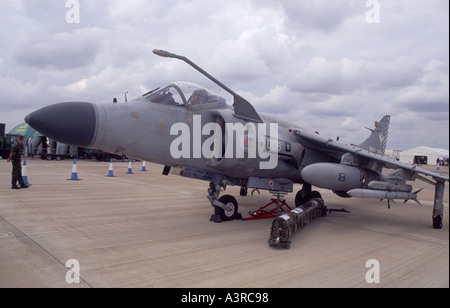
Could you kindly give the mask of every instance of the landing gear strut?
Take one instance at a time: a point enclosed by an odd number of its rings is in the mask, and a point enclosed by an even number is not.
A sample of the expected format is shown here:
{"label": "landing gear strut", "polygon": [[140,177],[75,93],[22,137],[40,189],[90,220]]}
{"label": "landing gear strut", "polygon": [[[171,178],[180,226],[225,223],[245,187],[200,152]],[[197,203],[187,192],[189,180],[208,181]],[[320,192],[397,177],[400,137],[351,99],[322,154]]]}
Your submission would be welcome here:
{"label": "landing gear strut", "polygon": [[304,204],[311,198],[310,196],[312,188],[310,184],[306,183],[304,183],[301,190],[298,191],[295,197],[295,206],[298,207],[299,207]]}
{"label": "landing gear strut", "polygon": [[443,213],[444,215],[443,199],[445,187],[445,182],[437,182],[435,188],[435,198],[433,210],[433,228],[436,229],[442,229],[443,225]]}

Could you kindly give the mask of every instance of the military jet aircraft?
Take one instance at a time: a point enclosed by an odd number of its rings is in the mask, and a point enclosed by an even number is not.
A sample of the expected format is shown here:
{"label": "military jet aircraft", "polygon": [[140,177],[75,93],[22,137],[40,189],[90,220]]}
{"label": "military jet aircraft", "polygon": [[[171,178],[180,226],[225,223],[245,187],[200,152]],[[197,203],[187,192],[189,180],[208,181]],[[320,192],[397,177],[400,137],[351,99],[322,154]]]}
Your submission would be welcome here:
{"label": "military jet aircraft", "polygon": [[[367,140],[358,145],[347,145],[271,116],[258,113],[251,104],[187,58],[162,50],[153,50],[156,55],[184,61],[233,96],[233,106],[227,105],[225,99],[205,88],[188,82],[176,82],[164,87],[153,90],[131,101],[120,103],[99,104],[90,102],[67,102],[47,106],[26,116],[26,122],[42,134],[61,143],[90,148],[136,158],[164,165],[163,174],[167,175],[175,166],[181,175],[210,182],[207,197],[215,210],[210,220],[217,222],[232,220],[240,216],[236,199],[230,195],[218,196],[230,185],[241,186],[240,194],[245,197],[249,188],[289,193],[293,191],[293,183],[303,184],[294,199],[297,207],[319,194],[311,190],[313,186],[331,190],[339,196],[345,198],[355,197],[362,198],[413,200],[420,204],[417,199],[418,191],[414,192],[412,186],[405,182],[419,179],[435,185],[435,195],[432,219],[434,228],[442,228],[444,187],[448,177],[397,161],[384,155],[388,132],[390,117],[386,116],[376,123]],[[383,168],[394,169],[391,173],[383,175]]]}

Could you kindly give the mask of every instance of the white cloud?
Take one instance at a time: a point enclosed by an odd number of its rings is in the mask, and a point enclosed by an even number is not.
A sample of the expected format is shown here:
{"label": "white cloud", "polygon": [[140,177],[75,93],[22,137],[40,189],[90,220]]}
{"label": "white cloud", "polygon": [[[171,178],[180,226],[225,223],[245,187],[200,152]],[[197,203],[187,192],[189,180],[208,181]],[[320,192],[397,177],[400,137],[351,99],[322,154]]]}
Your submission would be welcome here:
{"label": "white cloud", "polygon": [[47,36],[45,39],[38,35],[23,37],[17,41],[12,50],[13,59],[23,66],[32,67],[36,67],[44,69],[55,69],[59,70],[74,69],[92,64],[101,48],[101,38],[108,32],[100,28],[84,28],[75,30],[71,33],[67,32],[62,32]]}
{"label": "white cloud", "polygon": [[399,91],[396,100],[397,102],[411,109],[411,110],[423,113],[433,113],[438,112],[448,116],[449,108],[449,77],[448,73],[449,69],[448,63],[442,63],[436,60],[433,60],[426,65],[423,70],[423,76],[414,84]]}

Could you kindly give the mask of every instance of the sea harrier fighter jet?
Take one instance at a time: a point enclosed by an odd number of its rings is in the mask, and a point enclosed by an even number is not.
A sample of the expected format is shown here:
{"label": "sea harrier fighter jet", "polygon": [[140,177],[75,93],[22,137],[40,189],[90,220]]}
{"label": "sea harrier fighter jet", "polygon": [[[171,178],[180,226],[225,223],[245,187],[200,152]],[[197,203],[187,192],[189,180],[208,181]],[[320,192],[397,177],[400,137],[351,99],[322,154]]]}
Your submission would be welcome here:
{"label": "sea harrier fighter jet", "polygon": [[[187,82],[176,82],[149,92],[127,103],[101,104],[90,102],[68,102],[51,105],[36,111],[26,117],[26,122],[42,134],[62,143],[124,155],[164,165],[163,174],[168,174],[171,168],[177,168],[182,176],[208,181],[209,185],[207,198],[215,209],[211,219],[216,222],[231,220],[239,217],[237,200],[229,194],[219,197],[228,185],[239,185],[241,195],[246,195],[248,188],[291,193],[295,182],[302,185],[295,198],[296,206],[300,206],[318,194],[312,187],[328,188],[341,197],[371,198],[393,200],[397,199],[418,201],[417,192],[406,182],[418,179],[435,185],[435,195],[432,219],[434,228],[442,228],[444,187],[448,177],[397,161],[384,155],[390,119],[388,115],[376,122],[368,139],[358,145],[347,145],[268,115],[258,113],[250,103],[185,57],[161,50],[154,50],[155,55],[181,60],[187,63],[233,96],[233,106],[227,105],[226,100],[206,88]],[[393,169],[386,175],[382,173],[383,168]]]}

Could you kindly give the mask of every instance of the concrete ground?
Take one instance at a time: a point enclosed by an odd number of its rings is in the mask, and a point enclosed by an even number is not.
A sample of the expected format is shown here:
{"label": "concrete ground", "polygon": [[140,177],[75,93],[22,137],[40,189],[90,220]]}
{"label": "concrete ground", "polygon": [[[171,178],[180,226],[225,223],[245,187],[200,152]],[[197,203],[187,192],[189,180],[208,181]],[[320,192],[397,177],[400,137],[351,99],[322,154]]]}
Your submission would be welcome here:
{"label": "concrete ground", "polygon": [[[109,162],[77,161],[78,181],[70,181],[73,161],[49,162],[36,159],[27,161],[28,180],[33,185],[28,189],[10,190],[11,164],[0,160],[0,287],[213,287],[449,287],[449,189],[446,183],[444,229],[433,230],[431,218],[434,186],[418,181],[412,183],[415,188],[426,187],[419,195],[422,207],[411,201],[405,204],[400,201],[388,208],[387,202],[370,199],[342,199],[325,190],[320,190],[327,206],[331,208],[346,208],[352,214],[332,213],[323,218],[319,218],[293,236],[291,248],[287,250],[271,248],[267,243],[272,219],[253,221],[234,221],[217,224],[208,221],[213,211],[206,197],[208,183],[172,175],[161,176],[162,166],[147,163],[147,172],[140,171],[141,163],[133,163],[134,174],[126,174],[128,162],[114,162],[114,177],[107,177]],[[226,193],[236,196],[243,217],[270,201],[270,193],[264,192],[257,196],[239,197],[239,187],[228,187]],[[380,284],[368,284],[366,275],[377,269],[365,263],[373,259],[379,263]],[[77,278],[67,267],[80,274],[80,283],[67,283]],[[293,205],[294,194],[286,196],[288,204]],[[448,173],[448,168],[441,168],[441,172]]]}

